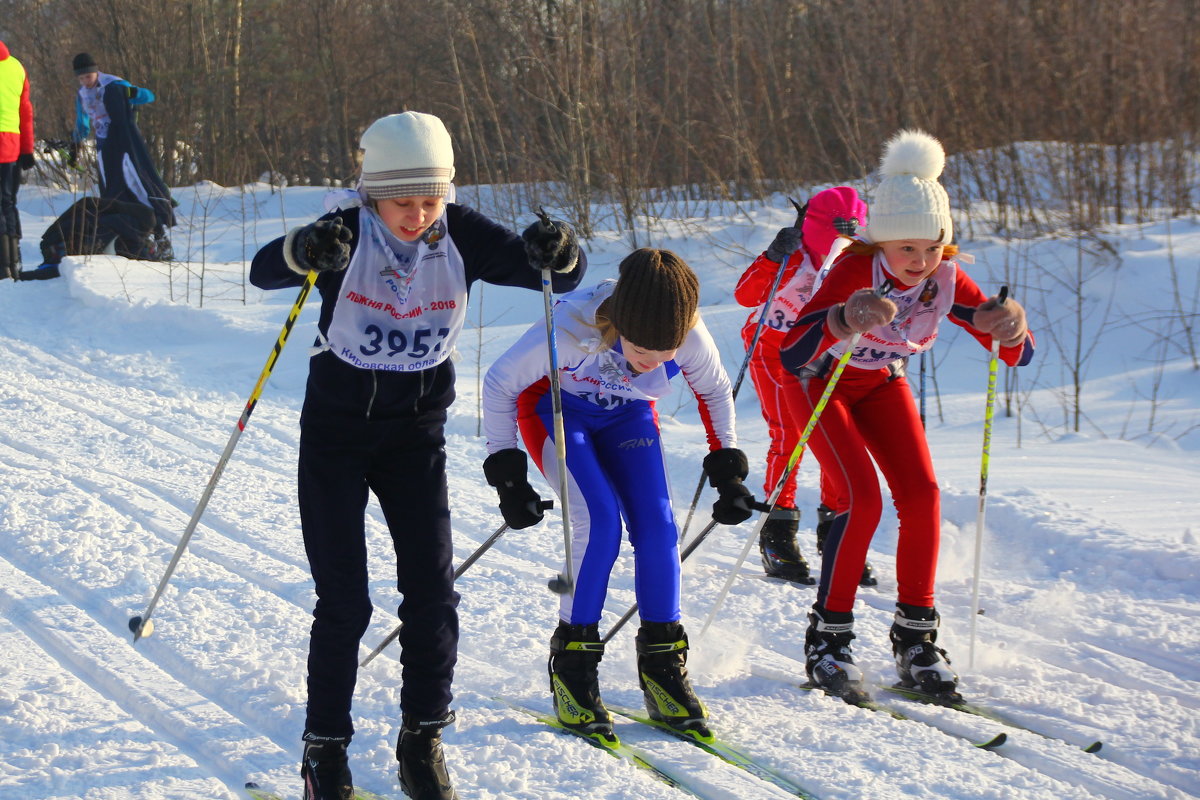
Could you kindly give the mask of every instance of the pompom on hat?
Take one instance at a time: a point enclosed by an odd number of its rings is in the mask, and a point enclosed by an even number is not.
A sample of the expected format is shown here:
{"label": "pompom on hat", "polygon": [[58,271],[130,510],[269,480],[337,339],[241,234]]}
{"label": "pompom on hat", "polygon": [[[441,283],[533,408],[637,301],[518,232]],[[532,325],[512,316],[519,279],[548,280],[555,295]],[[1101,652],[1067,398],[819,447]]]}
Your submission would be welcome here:
{"label": "pompom on hat", "polygon": [[949,244],[953,239],[953,230],[948,195],[938,180],[945,166],[945,152],[940,142],[929,134],[916,130],[901,130],[886,143],[880,169],[884,178],[873,193],[865,235],[873,243],[907,239],[924,239]]}
{"label": "pompom on hat", "polygon": [[642,248],[633,252],[620,263],[617,285],[608,301],[608,316],[618,333],[634,344],[649,350],[666,351],[679,349],[695,321],[699,298],[699,281],[689,266],[673,251]]}
{"label": "pompom on hat", "polygon": [[90,73],[99,72],[98,67],[93,57],[84,51],[74,56],[72,63],[72,68],[76,76]]}
{"label": "pompom on hat", "polygon": [[383,117],[370,125],[362,135],[359,146],[363,149],[362,180],[363,188],[370,199],[383,199],[414,196],[445,197],[449,191],[454,176],[453,153],[451,138],[443,122],[436,116],[418,112],[409,111]]}
{"label": "pompom on hat", "polygon": [[860,198],[856,190],[847,186],[839,186],[823,190],[812,196],[808,203],[801,229],[803,242],[810,253],[823,259],[827,256],[838,236],[838,231],[834,224],[835,220],[840,218],[848,222],[853,221],[858,225],[862,225],[868,217],[867,206]]}

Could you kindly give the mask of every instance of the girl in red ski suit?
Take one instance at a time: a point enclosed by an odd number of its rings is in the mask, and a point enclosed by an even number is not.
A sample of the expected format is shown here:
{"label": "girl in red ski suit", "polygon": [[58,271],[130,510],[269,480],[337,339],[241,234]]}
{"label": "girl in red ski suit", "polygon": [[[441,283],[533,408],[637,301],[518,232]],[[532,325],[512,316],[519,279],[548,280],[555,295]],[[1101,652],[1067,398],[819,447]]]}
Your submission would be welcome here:
{"label": "girl in red ski suit", "polygon": [[[887,480],[899,518],[896,566],[898,601],[891,637],[901,683],[935,694],[954,694],[957,681],[943,650],[934,646],[938,618],[933,601],[940,532],[940,492],[917,408],[900,364],[908,357],[933,347],[943,317],[967,330],[987,349],[995,337],[1002,343],[998,356],[1009,366],[1025,365],[1033,356],[1033,344],[1019,303],[988,298],[954,258],[958,248],[947,244],[952,232],[947,195],[937,181],[945,156],[936,140],[918,131],[904,131],[890,142],[883,163],[884,181],[874,195],[865,241],[854,243],[834,265],[781,344],[781,364],[796,376],[784,389],[793,424],[800,428],[810,418],[836,364],[854,334],[862,334],[807,443],[837,496],[836,514],[825,546],[818,591],[806,639],[806,665],[812,682],[835,693],[861,692],[862,675],[850,656],[856,588],[868,547],[883,510],[876,465]],[[875,290],[887,281],[891,287],[881,296]]]}
{"label": "girl in red ski suit", "polygon": [[[792,378],[780,361],[779,348],[785,335],[796,323],[801,310],[811,297],[823,266],[833,247],[838,253],[847,240],[838,241],[838,230],[835,224],[850,232],[866,219],[867,208],[852,187],[840,186],[817,192],[803,208],[796,225],[782,228],[768,247],[741,276],[733,294],[740,305],[753,308],[742,329],[743,343],[750,354],[747,367],[759,398],[762,414],[768,426],[769,437],[763,495],[769,497],[787,471],[787,463],[799,440],[801,428],[793,424],[784,401],[783,385]],[[762,529],[759,546],[766,574],[802,583],[815,583],[796,541],[800,513],[796,507],[796,469],[788,473],[776,503]],[[836,506],[828,482],[822,478],[818,553],[823,549],[823,536],[832,516],[825,513]],[[864,566],[863,579],[868,586],[874,583],[869,566]],[[762,307],[769,303],[764,316]]]}

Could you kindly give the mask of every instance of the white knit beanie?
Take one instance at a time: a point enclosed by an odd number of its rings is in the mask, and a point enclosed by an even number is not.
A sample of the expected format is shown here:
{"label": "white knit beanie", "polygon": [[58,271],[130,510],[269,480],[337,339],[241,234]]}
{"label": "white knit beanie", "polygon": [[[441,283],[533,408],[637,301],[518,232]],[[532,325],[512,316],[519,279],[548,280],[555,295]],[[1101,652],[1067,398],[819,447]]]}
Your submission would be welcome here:
{"label": "white knit beanie", "polygon": [[440,118],[429,114],[409,111],[380,118],[370,125],[361,137],[360,146],[364,151],[362,170],[363,187],[370,198],[377,199],[420,196],[443,197],[448,193],[454,174],[453,153],[450,135]]}
{"label": "white knit beanie", "polygon": [[883,179],[874,192],[869,208],[865,236],[874,243],[906,239],[925,239],[949,244],[953,239],[953,230],[948,196],[938,179],[945,166],[945,152],[940,142],[929,134],[916,130],[901,130],[886,143],[881,165]]}

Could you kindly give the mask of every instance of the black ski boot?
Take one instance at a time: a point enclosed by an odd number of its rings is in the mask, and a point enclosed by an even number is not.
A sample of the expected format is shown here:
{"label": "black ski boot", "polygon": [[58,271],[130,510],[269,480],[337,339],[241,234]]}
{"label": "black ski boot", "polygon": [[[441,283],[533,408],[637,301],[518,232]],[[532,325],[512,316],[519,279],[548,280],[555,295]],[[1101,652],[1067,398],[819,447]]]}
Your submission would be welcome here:
{"label": "black ski boot", "polygon": [[707,725],[707,711],[692,689],[686,667],[688,639],[681,622],[648,622],[642,621],[636,640],[639,681],[649,716],[700,741],[711,741],[713,737]]}
{"label": "black ski boot", "polygon": [[[819,555],[823,555],[824,545],[836,514],[834,510],[821,503],[817,510],[818,522],[816,529],[817,550]],[[878,585],[878,580],[869,561],[865,561],[859,583],[862,587],[873,587]]]}
{"label": "black ski boot", "polygon": [[817,580],[811,576],[809,565],[798,549],[796,537],[800,515],[798,509],[777,507],[771,511],[763,525],[760,536],[760,551],[765,572],[768,576],[780,578],[804,585],[813,585]]}
{"label": "black ski boot", "polygon": [[853,703],[869,700],[869,695],[863,685],[863,673],[854,663],[849,644],[855,637],[853,630],[853,613],[829,611],[816,604],[809,615],[810,624],[805,637],[806,672],[811,683],[829,694],[840,697],[848,702]]}
{"label": "black ski boot", "polygon": [[957,690],[958,677],[951,668],[945,650],[935,645],[940,617],[934,608],[919,607],[897,602],[897,608],[890,634],[901,687],[916,690],[947,702],[962,702]]}
{"label": "black ski boot", "polygon": [[551,639],[548,669],[554,708],[557,718],[564,726],[589,737],[615,742],[611,717],[600,697],[598,682],[598,666],[603,656],[604,646],[598,634],[598,625],[576,625],[560,622]]}
{"label": "black ski boot", "polygon": [[442,729],[455,722],[455,713],[451,711],[431,719],[423,719],[407,714],[402,715],[402,726],[397,743],[396,756],[399,762],[398,775],[401,788],[412,800],[457,800],[458,796],[453,788],[445,761],[442,740]]}
{"label": "black ski boot", "polygon": [[8,259],[10,263],[10,276],[15,281],[20,279],[21,268],[20,241],[20,237],[11,234],[6,237],[6,246],[8,250]]}
{"label": "black ski boot", "polygon": [[15,281],[20,279],[20,270],[18,265],[12,263],[11,258],[11,252],[8,245],[8,236],[3,234],[0,238],[0,280],[11,278]]}
{"label": "black ski boot", "polygon": [[351,773],[348,766],[347,749],[351,737],[329,737],[307,732],[303,736],[304,744],[301,772],[304,787],[302,800],[353,800],[355,796]]}

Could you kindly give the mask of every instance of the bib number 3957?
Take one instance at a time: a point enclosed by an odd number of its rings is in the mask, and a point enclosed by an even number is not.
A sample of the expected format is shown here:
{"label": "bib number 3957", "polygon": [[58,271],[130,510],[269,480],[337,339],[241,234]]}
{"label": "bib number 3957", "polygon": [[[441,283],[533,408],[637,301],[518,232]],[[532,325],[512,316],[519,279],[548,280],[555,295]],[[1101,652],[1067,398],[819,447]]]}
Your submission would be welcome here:
{"label": "bib number 3957", "polygon": [[443,343],[449,334],[449,328],[441,328],[435,333],[432,329],[422,328],[406,332],[398,329],[385,330],[372,323],[363,330],[368,338],[367,342],[358,348],[364,356],[375,356],[386,351],[385,355],[390,358],[402,355],[415,359],[424,358],[432,352],[440,351]]}

